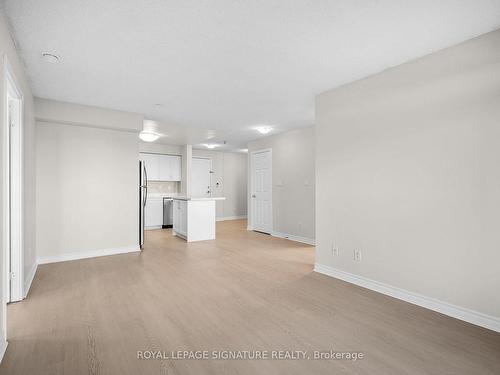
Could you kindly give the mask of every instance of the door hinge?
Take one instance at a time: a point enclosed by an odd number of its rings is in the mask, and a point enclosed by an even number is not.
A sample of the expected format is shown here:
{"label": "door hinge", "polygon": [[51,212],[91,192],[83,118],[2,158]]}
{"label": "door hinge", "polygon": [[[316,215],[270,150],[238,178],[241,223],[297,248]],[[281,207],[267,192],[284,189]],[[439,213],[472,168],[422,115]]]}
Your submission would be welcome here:
{"label": "door hinge", "polygon": [[15,279],[16,277],[16,276],[15,272],[9,272],[9,275],[10,279]]}

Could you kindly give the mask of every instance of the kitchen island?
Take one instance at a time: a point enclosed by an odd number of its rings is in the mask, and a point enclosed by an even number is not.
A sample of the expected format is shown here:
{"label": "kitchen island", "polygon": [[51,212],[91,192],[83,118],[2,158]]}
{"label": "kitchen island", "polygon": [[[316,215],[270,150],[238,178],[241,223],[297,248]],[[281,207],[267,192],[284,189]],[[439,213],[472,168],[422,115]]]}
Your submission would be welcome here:
{"label": "kitchen island", "polygon": [[201,198],[177,196],[172,198],[174,202],[173,213],[173,234],[182,238],[189,242],[208,240],[212,240],[216,238],[215,228],[216,224],[216,201],[225,200],[225,197],[201,197]]}

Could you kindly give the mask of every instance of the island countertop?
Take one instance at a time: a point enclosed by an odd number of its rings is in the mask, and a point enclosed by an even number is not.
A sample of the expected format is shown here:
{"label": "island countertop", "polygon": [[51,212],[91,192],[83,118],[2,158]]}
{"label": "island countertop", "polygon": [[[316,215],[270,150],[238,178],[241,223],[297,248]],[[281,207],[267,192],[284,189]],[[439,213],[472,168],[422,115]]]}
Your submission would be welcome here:
{"label": "island countertop", "polygon": [[197,197],[177,196],[173,196],[172,198],[173,200],[192,201],[213,201],[224,200],[227,198],[223,197]]}

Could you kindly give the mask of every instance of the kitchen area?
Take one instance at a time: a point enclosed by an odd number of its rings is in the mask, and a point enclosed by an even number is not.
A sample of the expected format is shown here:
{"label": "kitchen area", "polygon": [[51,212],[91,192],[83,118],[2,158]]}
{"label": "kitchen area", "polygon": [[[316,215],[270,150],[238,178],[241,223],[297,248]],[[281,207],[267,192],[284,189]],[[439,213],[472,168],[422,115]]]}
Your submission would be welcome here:
{"label": "kitchen area", "polygon": [[[176,155],[145,152],[140,152],[139,157],[139,164],[140,194],[139,201],[140,223],[140,241],[141,249],[144,245],[145,231],[150,230],[171,229],[173,234],[189,242],[215,239],[216,211],[216,201],[226,200],[224,197],[212,197],[211,186],[211,163],[207,163],[205,168],[192,170],[185,167],[186,178],[196,184],[193,189],[193,197],[181,193],[182,171],[182,156]],[[196,164],[197,160],[193,158]]]}

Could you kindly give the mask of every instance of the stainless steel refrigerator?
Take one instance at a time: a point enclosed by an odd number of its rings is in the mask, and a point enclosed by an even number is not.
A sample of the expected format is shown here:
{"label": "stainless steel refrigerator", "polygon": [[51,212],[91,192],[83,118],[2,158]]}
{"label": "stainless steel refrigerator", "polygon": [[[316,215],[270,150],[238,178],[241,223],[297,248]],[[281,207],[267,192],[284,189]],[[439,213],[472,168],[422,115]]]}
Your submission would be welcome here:
{"label": "stainless steel refrigerator", "polygon": [[148,183],[146,166],[144,161],[140,160],[139,163],[139,243],[141,250],[144,244],[145,224],[145,214],[148,191],[147,187]]}

